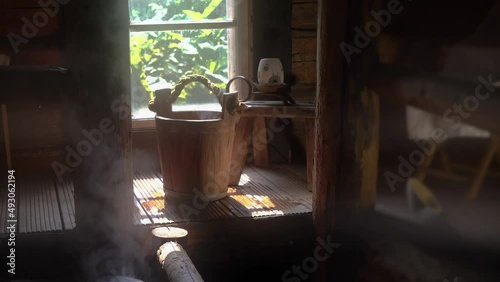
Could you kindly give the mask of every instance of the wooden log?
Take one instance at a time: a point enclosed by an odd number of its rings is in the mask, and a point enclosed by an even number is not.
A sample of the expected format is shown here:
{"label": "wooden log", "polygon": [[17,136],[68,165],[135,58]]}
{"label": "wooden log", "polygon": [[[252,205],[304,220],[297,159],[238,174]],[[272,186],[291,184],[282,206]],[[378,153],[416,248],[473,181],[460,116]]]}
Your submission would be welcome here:
{"label": "wooden log", "polygon": [[307,186],[309,191],[313,191],[313,177],[314,157],[315,135],[314,137],[315,129],[315,119],[305,119],[306,142],[305,148],[306,154],[307,176]]}
{"label": "wooden log", "polygon": [[204,281],[191,260],[185,251],[180,244],[173,242],[167,242],[159,248],[157,253],[157,257],[160,263],[165,271],[167,275],[168,281],[173,282],[200,282]]}
{"label": "wooden log", "polygon": [[[12,169],[12,161],[11,154],[10,141],[9,126],[7,112],[7,106],[6,104],[2,104],[0,105],[1,109],[0,109],[2,121],[3,135],[5,150],[7,166],[7,169]],[[0,66],[8,66],[10,62],[10,57],[7,56],[3,54],[0,54]],[[0,82],[0,87],[2,87],[2,92],[3,90],[4,85]]]}
{"label": "wooden log", "polygon": [[338,199],[337,204],[342,211],[348,213],[356,213],[373,209],[375,205],[377,188],[378,168],[380,113],[379,98],[377,94],[364,88],[359,94],[358,90],[351,89],[346,100],[347,105],[345,117],[347,125],[342,133],[342,149],[340,173],[343,177],[339,181],[339,187],[343,187],[338,192]]}
{"label": "wooden log", "polygon": [[[319,0],[318,43],[318,66],[316,112],[315,140],[313,184],[313,220],[316,236],[326,238],[333,229],[335,213],[335,191],[337,187],[338,169],[338,157],[341,127],[341,114],[342,106],[344,67],[345,59],[339,46],[345,39],[345,32],[347,24],[348,4],[347,0],[332,1],[328,0]],[[329,271],[328,263],[320,263],[317,271],[313,276],[314,281],[328,281]]]}
{"label": "wooden log", "polygon": [[291,27],[294,29],[313,29],[317,28],[318,3],[313,2],[306,2],[302,3],[292,3],[292,23]]}
{"label": "wooden log", "polygon": [[1,111],[2,121],[3,135],[5,150],[7,166],[8,169],[12,169],[12,160],[10,142],[9,126],[8,122],[7,111],[7,105],[3,104],[1,104]]}
{"label": "wooden log", "polygon": [[[317,40],[315,37],[307,38],[300,37],[298,38],[292,38],[292,63],[303,62],[307,62],[316,61]],[[315,75],[315,70],[314,73]]]}
{"label": "wooden log", "polygon": [[341,97],[343,96],[344,56],[338,47],[344,40],[347,21],[348,1],[344,0],[340,1],[319,0],[318,51],[318,71],[316,115],[314,164],[313,185],[313,220],[317,236],[325,238],[333,228],[335,191],[337,182],[338,156],[341,126]]}
{"label": "wooden log", "polygon": [[[500,95],[497,94],[498,88],[488,85],[479,80],[476,82],[472,82],[440,77],[436,76],[409,74],[393,71],[387,71],[379,75],[372,77],[368,83],[369,87],[378,93],[382,98],[394,100],[406,105],[411,105],[441,116],[442,116],[444,121],[450,120],[449,124],[452,126],[458,123],[450,119],[457,119],[461,122],[467,123],[492,132],[496,134],[500,134],[500,123],[496,122],[500,119],[500,111],[497,110],[500,105]],[[487,80],[486,74],[482,79]],[[493,76],[493,80],[497,79]]]}
{"label": "wooden log", "polygon": [[68,119],[67,126],[72,142],[69,147],[76,148],[85,140],[89,140],[89,133],[93,134],[92,152],[81,158],[80,162],[74,166],[75,211],[76,233],[84,271],[88,276],[84,280],[95,281],[96,277],[104,276],[108,270],[97,267],[107,258],[96,256],[105,244],[119,246],[125,244],[132,248],[120,248],[114,257],[121,256],[113,265],[119,269],[128,265],[135,255],[134,242],[129,242],[133,229],[134,209],[131,134],[130,80],[129,28],[129,16],[127,2],[122,0],[72,0],[65,8],[67,40],[67,53],[68,63],[75,86],[72,108],[76,118]]}
{"label": "wooden log", "polygon": [[188,232],[186,229],[178,228],[176,227],[166,226],[162,227],[154,228],[151,232],[153,236],[152,244],[154,251],[155,251],[162,245],[168,242],[175,242],[181,244],[179,245],[187,246]]}

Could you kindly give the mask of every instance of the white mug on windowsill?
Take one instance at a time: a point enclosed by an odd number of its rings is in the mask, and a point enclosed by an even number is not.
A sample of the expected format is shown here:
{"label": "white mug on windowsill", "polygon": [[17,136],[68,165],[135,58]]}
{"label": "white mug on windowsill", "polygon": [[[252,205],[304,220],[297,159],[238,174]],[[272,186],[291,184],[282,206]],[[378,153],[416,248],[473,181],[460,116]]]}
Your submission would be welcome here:
{"label": "white mug on windowsill", "polygon": [[258,83],[261,85],[280,85],[284,83],[284,73],[282,64],[279,58],[264,58],[260,60],[258,68]]}

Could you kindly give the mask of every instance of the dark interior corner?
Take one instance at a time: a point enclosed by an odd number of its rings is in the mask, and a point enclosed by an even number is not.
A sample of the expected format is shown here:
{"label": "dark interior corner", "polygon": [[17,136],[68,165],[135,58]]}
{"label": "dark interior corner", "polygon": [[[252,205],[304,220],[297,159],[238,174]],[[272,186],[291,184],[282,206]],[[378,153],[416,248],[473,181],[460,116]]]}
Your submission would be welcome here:
{"label": "dark interior corner", "polygon": [[[0,201],[0,281],[81,281],[222,282],[226,281],[481,282],[498,281],[500,249],[500,39],[500,1],[328,0],[32,0],[14,1],[0,0]],[[229,92],[225,89],[231,78],[242,74],[252,86],[247,96],[245,80],[236,80]]]}

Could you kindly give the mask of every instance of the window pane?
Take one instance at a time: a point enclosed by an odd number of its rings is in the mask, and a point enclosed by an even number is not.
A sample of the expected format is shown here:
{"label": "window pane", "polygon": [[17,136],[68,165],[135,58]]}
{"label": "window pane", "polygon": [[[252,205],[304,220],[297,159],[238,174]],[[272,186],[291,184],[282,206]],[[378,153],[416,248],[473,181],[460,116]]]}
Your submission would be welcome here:
{"label": "window pane", "polygon": [[[194,74],[204,75],[223,89],[228,78],[228,42],[227,29],[215,29],[213,30],[195,30],[148,32],[131,32],[130,36],[132,83],[132,106],[134,113],[147,109],[148,102],[152,97],[154,90],[169,87],[178,82],[183,75]],[[204,86],[195,83],[188,85],[177,101],[178,104],[188,105],[193,104],[216,103],[216,98]]]}
{"label": "window pane", "polygon": [[225,20],[227,17],[226,1],[230,0],[130,0],[129,3],[130,21],[135,22],[149,22],[184,21],[218,20]]}

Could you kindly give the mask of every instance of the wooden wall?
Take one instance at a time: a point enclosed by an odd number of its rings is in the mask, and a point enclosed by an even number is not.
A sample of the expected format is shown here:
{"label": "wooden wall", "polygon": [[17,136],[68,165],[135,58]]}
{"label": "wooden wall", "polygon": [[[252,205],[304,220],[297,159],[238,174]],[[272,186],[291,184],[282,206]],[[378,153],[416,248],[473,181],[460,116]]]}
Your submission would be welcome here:
{"label": "wooden wall", "polygon": [[[18,1],[0,0],[0,53],[4,53],[11,57],[11,65],[41,65],[64,66],[64,5],[60,4],[56,1],[39,1],[44,3],[49,2],[57,3],[57,7],[51,6],[41,7],[38,0],[24,0]],[[18,47],[13,47],[12,41],[17,43],[17,39],[22,43],[14,44]],[[15,34],[26,39],[20,39],[13,34]]]}
{"label": "wooden wall", "polygon": [[314,99],[316,86],[316,71],[317,39],[317,24],[318,4],[317,0],[292,0],[292,16],[291,20],[292,38],[292,72],[296,80],[292,90],[293,97],[300,100],[305,99],[309,100]]}
{"label": "wooden wall", "polygon": [[[317,72],[316,68],[317,52],[317,34],[318,0],[292,0],[291,31],[291,51],[292,49],[291,64],[292,72],[294,80],[291,91],[291,96],[298,102],[311,102],[315,100],[316,92],[316,80]],[[292,142],[292,159],[295,160],[303,159],[306,145],[306,132],[304,120],[293,119],[291,132],[294,139]]]}
{"label": "wooden wall", "polygon": [[[64,10],[66,1],[52,1],[22,0],[16,1],[0,0],[0,54],[6,54],[11,58],[10,65],[18,67],[23,66],[35,67],[40,66],[50,66],[65,67],[65,37]],[[15,168],[24,170],[31,169],[43,169],[50,168],[51,161],[63,158],[63,149],[68,140],[64,130],[64,122],[69,115],[68,108],[58,101],[44,101],[43,99],[35,101],[25,98],[21,103],[15,102],[7,104],[11,143],[13,156],[13,164]],[[0,95],[16,95],[15,90]],[[39,3],[47,3],[47,7],[42,7]],[[36,92],[37,86],[33,84],[33,91]],[[29,79],[21,83],[30,84]],[[2,161],[6,156],[0,156]]]}

